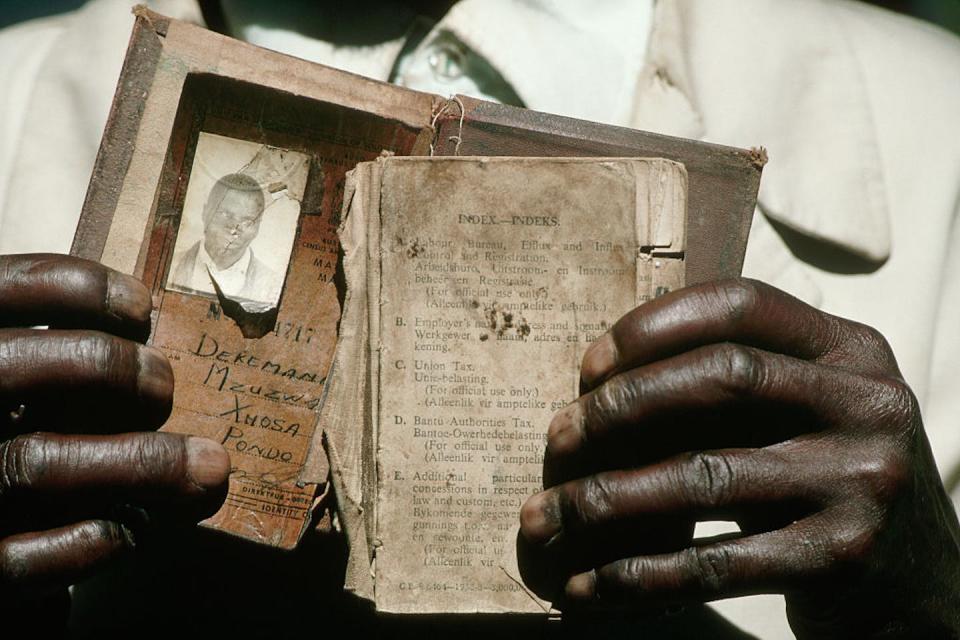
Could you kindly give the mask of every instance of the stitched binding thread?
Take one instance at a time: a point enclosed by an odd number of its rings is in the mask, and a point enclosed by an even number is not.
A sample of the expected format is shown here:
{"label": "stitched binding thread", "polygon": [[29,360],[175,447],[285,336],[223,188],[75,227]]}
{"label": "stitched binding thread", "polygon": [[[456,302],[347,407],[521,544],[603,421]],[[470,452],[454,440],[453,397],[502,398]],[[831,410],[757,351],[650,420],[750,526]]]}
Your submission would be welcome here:
{"label": "stitched binding thread", "polygon": [[436,124],[440,117],[449,110],[452,104],[456,104],[459,109],[459,119],[457,135],[449,136],[447,141],[455,143],[454,152],[455,156],[459,155],[459,152],[462,141],[462,132],[465,115],[465,107],[459,97],[454,95],[449,98],[433,115],[430,125],[434,135],[429,148],[429,155],[434,157],[435,153],[436,136],[438,132]]}

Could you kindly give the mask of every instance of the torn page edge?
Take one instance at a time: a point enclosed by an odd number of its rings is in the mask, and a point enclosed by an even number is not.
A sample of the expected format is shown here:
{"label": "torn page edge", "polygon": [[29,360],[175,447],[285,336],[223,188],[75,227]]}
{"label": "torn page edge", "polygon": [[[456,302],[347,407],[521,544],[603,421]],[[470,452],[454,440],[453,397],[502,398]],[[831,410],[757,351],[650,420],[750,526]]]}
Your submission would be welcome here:
{"label": "torn page edge", "polygon": [[[343,395],[340,387],[348,383],[343,379],[349,376],[348,353],[351,349],[351,343],[343,334],[350,334],[350,329],[355,323],[350,302],[352,291],[348,281],[338,329],[338,336],[333,358],[328,371],[317,412],[317,421],[308,453],[297,484],[304,484],[325,482],[329,473],[328,456],[322,444],[323,431],[337,432],[336,418],[340,407],[334,406]],[[337,230],[346,263],[348,255],[352,252],[353,244],[348,228],[348,213],[353,201],[356,188],[356,179],[352,172],[348,172],[346,177],[340,223]],[[341,445],[338,434],[332,438]]]}
{"label": "torn page edge", "polygon": [[337,385],[338,371],[335,360],[330,366],[320,398],[320,402],[317,411],[313,434],[306,458],[296,483],[299,488],[310,484],[323,485],[329,482],[330,468],[328,458],[321,441],[324,428],[323,424],[322,413],[330,393],[331,386]]}
{"label": "torn page edge", "polygon": [[359,597],[373,602],[375,593],[373,577],[367,549],[367,536],[363,508],[351,499],[345,489],[341,463],[335,446],[325,431],[321,438],[330,463],[330,477],[337,505],[337,512],[348,544],[348,554],[344,589]]}
{"label": "torn page edge", "polygon": [[365,281],[367,301],[367,327],[368,349],[366,353],[368,375],[365,388],[369,413],[365,421],[365,432],[368,438],[366,449],[370,457],[363,461],[367,533],[372,565],[376,567],[376,551],[379,546],[378,523],[378,506],[380,482],[379,453],[379,417],[381,326],[381,225],[380,210],[381,172],[389,158],[381,158],[374,162],[358,165],[357,171],[363,171],[362,176],[358,174],[358,183],[366,189],[363,213],[366,236],[366,262]]}

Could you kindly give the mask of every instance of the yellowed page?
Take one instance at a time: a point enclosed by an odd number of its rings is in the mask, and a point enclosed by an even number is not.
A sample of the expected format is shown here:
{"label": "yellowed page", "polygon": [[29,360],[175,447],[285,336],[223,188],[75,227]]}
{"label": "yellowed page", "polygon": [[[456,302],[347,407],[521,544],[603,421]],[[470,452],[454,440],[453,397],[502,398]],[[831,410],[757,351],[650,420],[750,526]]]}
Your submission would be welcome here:
{"label": "yellowed page", "polygon": [[[653,261],[655,249],[673,261],[682,259],[686,177],[682,166],[659,159],[442,159],[392,158],[381,162],[380,334],[371,357],[379,359],[379,405],[372,413],[379,432],[375,572],[377,609],[395,613],[544,612],[546,605],[532,597],[500,564],[515,540],[511,536],[523,500],[540,488],[546,428],[553,413],[577,396],[582,351],[622,314],[655,293],[661,267],[638,274],[638,259]],[[682,270],[670,267],[670,287],[682,283]]]}

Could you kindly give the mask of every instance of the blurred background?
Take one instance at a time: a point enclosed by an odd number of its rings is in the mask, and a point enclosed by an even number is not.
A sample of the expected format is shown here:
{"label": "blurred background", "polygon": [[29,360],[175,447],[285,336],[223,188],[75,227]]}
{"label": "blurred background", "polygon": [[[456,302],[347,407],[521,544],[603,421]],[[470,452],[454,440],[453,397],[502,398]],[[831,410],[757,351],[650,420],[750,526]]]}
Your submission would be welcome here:
{"label": "blurred background", "polygon": [[882,6],[904,13],[910,14],[940,25],[960,34],[960,0],[871,0],[871,4]]}
{"label": "blurred background", "polygon": [[[940,25],[960,34],[960,0],[870,0],[871,3],[904,13],[910,14]],[[77,7],[83,4],[83,0],[45,0],[41,2],[34,0],[0,0],[0,28],[31,18],[63,12]]]}

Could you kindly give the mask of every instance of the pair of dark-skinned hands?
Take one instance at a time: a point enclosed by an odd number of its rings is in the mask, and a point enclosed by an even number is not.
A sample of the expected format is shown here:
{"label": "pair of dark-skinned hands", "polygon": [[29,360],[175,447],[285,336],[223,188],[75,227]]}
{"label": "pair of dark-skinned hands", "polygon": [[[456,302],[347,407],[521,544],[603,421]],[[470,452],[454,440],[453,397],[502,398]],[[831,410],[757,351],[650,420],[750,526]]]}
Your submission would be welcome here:
{"label": "pair of dark-skinned hands", "polygon": [[[216,511],[224,498],[230,466],[226,451],[213,441],[151,431],[166,421],[172,407],[173,373],[163,354],[142,344],[150,332],[151,295],[139,281],[91,262],[58,255],[0,256],[0,564],[0,608],[22,608],[36,602],[65,604],[66,588],[128,554],[137,543],[136,534],[147,513],[166,522],[194,523]],[[47,615],[58,617],[45,605]]]}
{"label": "pair of dark-skinned hands", "polygon": [[[902,379],[889,346],[875,330],[818,311],[769,286],[745,279],[687,288],[662,297],[626,315],[588,350],[582,365],[583,395],[550,423],[544,467],[544,490],[523,505],[518,550],[524,579],[536,592],[570,612],[602,612],[610,608],[645,610],[761,592],[786,594],[790,623],[799,637],[955,637],[960,629],[960,527],[936,471],[913,394]],[[128,553],[136,544],[136,529],[128,514],[146,512],[190,524],[216,511],[224,496],[230,463],[221,446],[206,440],[152,432],[170,414],[173,374],[162,354],[141,344],[149,333],[150,293],[136,280],[96,264],[60,255],[0,256],[0,590],[7,604],[56,593]],[[737,521],[742,534],[710,540],[692,540],[694,522],[719,519]]]}

